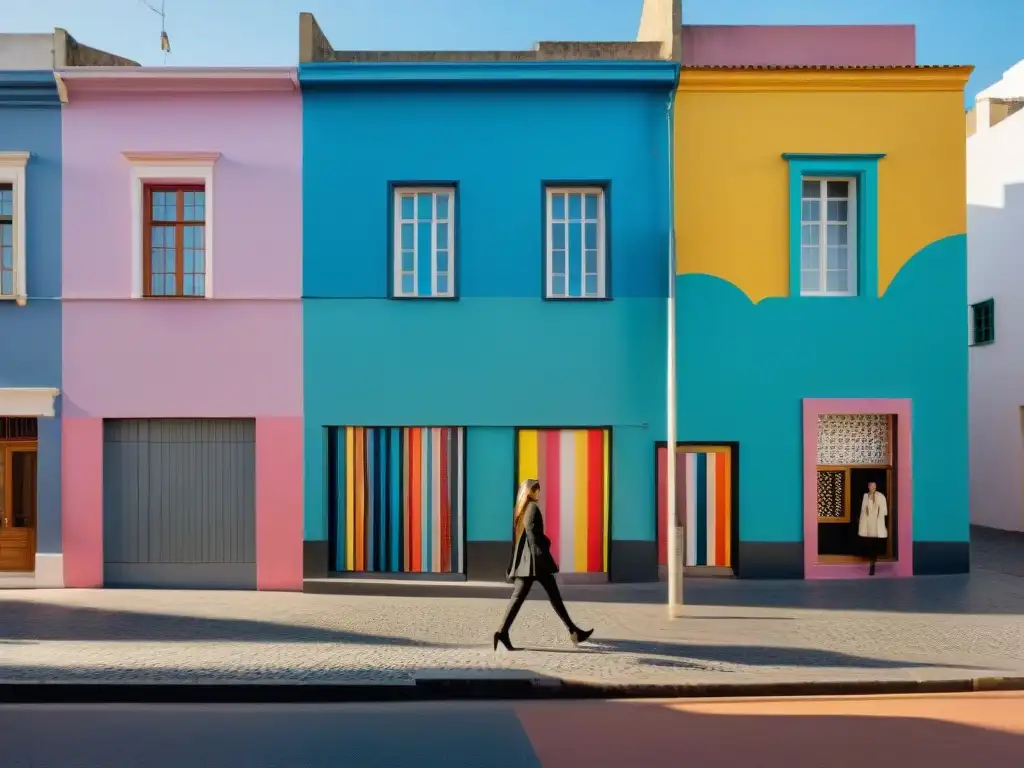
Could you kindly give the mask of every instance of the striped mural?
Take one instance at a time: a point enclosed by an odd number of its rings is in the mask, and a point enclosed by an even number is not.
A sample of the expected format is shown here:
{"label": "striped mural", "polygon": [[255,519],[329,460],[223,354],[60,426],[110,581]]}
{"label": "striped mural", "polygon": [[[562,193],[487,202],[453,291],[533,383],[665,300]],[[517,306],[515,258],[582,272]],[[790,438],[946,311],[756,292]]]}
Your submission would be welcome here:
{"label": "striped mural", "polygon": [[517,432],[517,482],[530,478],[537,478],[541,483],[540,505],[544,516],[545,532],[552,542],[552,553],[562,573],[600,573],[608,571],[609,481],[609,431],[604,429],[556,429],[548,430],[522,429]]}
{"label": "striped mural", "polygon": [[345,427],[329,429],[329,503],[334,571],[413,573],[462,573],[464,569],[464,429],[415,427],[383,428]]}
{"label": "striped mural", "polygon": [[[732,567],[732,454],[729,446],[703,445],[699,446],[678,446],[676,456],[677,467],[676,512],[683,520],[685,535],[685,565],[690,566]],[[665,476],[667,467],[665,446],[658,446],[657,471],[658,495],[657,521],[659,556],[659,565],[667,565],[667,529]]]}

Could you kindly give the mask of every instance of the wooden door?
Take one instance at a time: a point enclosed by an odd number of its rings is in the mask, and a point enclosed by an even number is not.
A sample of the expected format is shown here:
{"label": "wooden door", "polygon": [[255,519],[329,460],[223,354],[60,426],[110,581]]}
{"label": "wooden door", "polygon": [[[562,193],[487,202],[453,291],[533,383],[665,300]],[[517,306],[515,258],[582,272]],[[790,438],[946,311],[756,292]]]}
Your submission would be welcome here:
{"label": "wooden door", "polygon": [[37,444],[33,443],[9,443],[0,445],[0,532],[0,571],[13,572],[34,572],[36,545],[38,462]]}

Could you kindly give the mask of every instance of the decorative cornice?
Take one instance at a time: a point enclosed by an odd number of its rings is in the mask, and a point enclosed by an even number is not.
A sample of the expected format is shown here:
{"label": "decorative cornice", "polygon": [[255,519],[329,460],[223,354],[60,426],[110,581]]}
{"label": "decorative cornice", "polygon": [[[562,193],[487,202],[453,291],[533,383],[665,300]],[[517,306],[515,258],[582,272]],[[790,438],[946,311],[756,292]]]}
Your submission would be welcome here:
{"label": "decorative cornice", "polygon": [[74,67],[60,70],[53,74],[64,103],[73,97],[83,95],[113,96],[120,94],[138,94],[153,95],[166,94],[187,96],[209,93],[224,93],[293,92],[298,89],[297,71],[293,68],[267,67],[235,68],[123,67]]}
{"label": "decorative cornice", "polygon": [[0,107],[59,107],[60,103],[56,85],[51,71],[0,71]]}
{"label": "decorative cornice", "polygon": [[680,73],[678,88],[680,92],[918,92],[937,91],[962,92],[973,69],[969,66],[951,67],[824,68],[683,68]]}
{"label": "decorative cornice", "polygon": [[318,89],[359,85],[400,84],[521,84],[568,84],[648,86],[670,88],[676,80],[678,64],[663,61],[611,60],[605,61],[451,62],[336,62],[301,64],[299,68],[299,81],[302,89]]}
{"label": "decorative cornice", "polygon": [[883,159],[886,155],[885,153],[787,153],[782,153],[782,158],[788,161],[829,161],[833,160],[854,161],[867,161]]}
{"label": "decorative cornice", "polygon": [[193,166],[213,166],[221,156],[221,152],[184,152],[162,151],[123,151],[122,156],[129,162],[135,165],[143,165],[172,167]]}
{"label": "decorative cornice", "polygon": [[0,151],[0,167],[8,167],[25,168],[30,158],[30,152],[24,151]]}
{"label": "decorative cornice", "polygon": [[10,388],[0,388],[0,411],[8,416],[54,417],[55,413],[54,401],[60,394],[60,389],[49,387],[14,387]]}

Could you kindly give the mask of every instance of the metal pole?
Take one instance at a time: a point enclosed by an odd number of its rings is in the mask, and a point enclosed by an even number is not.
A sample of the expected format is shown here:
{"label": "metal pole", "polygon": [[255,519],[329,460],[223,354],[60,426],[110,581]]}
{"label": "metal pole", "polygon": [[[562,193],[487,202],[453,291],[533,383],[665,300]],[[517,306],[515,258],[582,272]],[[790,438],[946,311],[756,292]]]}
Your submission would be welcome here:
{"label": "metal pole", "polygon": [[676,460],[677,421],[676,348],[676,324],[675,301],[676,267],[674,169],[674,105],[677,83],[674,82],[668,104],[667,125],[668,129],[669,205],[668,271],[666,389],[666,491],[667,539],[668,614],[671,619],[681,615],[683,603],[682,530],[676,508],[676,489],[677,483]]}

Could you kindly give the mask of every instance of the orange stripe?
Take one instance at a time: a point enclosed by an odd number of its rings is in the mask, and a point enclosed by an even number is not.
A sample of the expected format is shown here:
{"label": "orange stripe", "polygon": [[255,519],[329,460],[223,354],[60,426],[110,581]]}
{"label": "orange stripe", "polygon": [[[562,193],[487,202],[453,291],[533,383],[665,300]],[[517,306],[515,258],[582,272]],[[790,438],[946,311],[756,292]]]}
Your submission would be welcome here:
{"label": "orange stripe", "polygon": [[719,566],[725,565],[725,513],[727,500],[726,491],[725,469],[726,463],[726,452],[715,453],[716,487],[715,512],[715,528],[716,534],[715,561],[712,565]]}
{"label": "orange stripe", "polygon": [[365,547],[364,529],[365,501],[364,474],[365,450],[365,436],[363,428],[357,428],[354,435],[355,463],[354,471],[355,487],[355,571],[364,571]]}
{"label": "orange stripe", "polygon": [[724,554],[722,565],[731,567],[731,536],[732,512],[734,501],[733,495],[734,491],[731,486],[732,474],[732,451],[731,448],[725,453],[724,466],[724,486],[726,490],[724,513],[723,517],[724,521],[724,534],[723,538]]}
{"label": "orange stripe", "polygon": [[410,551],[410,514],[411,506],[409,498],[410,478],[410,457],[409,452],[410,440],[408,428],[402,428],[402,462],[403,482],[401,499],[403,536],[402,541],[402,570],[407,572],[410,567],[411,558]]}

